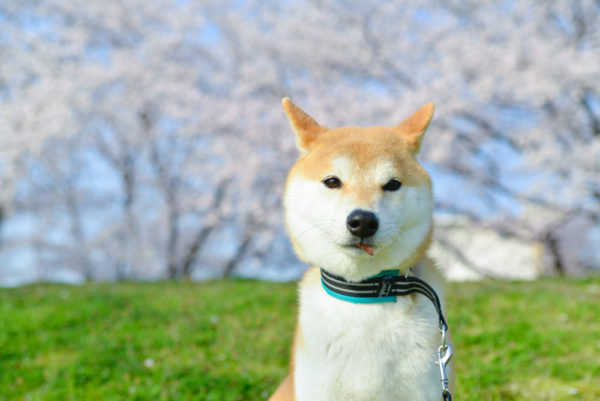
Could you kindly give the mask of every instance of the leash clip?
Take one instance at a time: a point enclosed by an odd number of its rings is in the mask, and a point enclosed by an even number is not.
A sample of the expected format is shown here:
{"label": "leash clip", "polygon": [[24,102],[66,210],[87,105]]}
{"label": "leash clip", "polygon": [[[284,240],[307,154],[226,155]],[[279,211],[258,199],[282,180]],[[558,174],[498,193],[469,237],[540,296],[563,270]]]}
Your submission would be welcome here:
{"label": "leash clip", "polygon": [[442,336],[442,344],[438,349],[438,359],[437,364],[439,365],[440,369],[441,382],[443,399],[445,401],[451,401],[452,397],[449,388],[449,380],[446,371],[446,367],[450,361],[452,356],[453,352],[452,346],[446,342],[446,335],[447,327],[444,323],[441,328]]}

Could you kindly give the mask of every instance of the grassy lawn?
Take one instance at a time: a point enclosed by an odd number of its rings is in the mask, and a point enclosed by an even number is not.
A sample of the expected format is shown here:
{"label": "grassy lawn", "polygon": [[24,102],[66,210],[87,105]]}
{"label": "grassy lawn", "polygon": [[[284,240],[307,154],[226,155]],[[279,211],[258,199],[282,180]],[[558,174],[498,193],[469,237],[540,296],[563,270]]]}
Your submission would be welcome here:
{"label": "grassy lawn", "polygon": [[[0,289],[0,400],[265,400],[285,374],[296,306],[295,285],[236,280],[201,283],[172,282],[150,283],[88,284],[76,287],[63,285],[37,285],[14,289]],[[453,335],[457,376],[456,400],[600,400],[600,278],[578,280],[547,277],[536,282],[494,282],[452,284],[449,289],[447,315]]]}

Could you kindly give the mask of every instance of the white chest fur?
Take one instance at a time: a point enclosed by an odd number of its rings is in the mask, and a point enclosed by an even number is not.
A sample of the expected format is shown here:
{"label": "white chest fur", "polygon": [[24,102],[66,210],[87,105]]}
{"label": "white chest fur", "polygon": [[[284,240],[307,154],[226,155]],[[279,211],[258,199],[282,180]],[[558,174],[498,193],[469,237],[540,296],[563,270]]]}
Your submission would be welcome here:
{"label": "white chest fur", "polygon": [[295,387],[298,401],[440,401],[441,395],[439,369],[435,364],[440,337],[435,309],[429,300],[421,295],[399,297],[397,303],[356,304],[336,299],[326,293],[319,282],[313,282],[300,287],[300,328],[296,342],[295,358]]}

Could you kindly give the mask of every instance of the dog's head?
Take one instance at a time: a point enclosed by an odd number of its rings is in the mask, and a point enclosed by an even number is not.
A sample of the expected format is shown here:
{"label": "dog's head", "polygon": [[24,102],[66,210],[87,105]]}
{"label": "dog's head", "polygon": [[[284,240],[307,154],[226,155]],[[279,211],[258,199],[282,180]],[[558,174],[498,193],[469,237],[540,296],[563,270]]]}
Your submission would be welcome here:
{"label": "dog's head", "polygon": [[431,182],[427,172],[415,161],[423,135],[432,118],[434,107],[430,102],[396,127],[346,127],[330,129],[321,125],[286,98],[283,102],[283,107],[295,132],[301,156],[289,172],[284,199],[286,225],[295,249],[301,259],[350,280],[360,280],[386,269],[406,269],[419,259],[429,245],[432,229],[432,210],[433,206]]}

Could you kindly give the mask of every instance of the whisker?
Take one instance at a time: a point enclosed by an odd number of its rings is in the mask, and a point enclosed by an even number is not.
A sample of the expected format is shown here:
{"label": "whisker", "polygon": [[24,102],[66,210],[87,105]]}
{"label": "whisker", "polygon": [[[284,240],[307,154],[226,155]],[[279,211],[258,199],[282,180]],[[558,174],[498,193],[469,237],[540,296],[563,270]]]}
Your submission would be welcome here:
{"label": "whisker", "polygon": [[296,236],[296,239],[299,239],[305,235],[310,232],[315,231],[322,237],[324,237],[326,233],[327,235],[331,235],[331,232],[327,228],[332,225],[336,223],[336,221],[332,220],[326,220],[326,221],[313,225]]}

